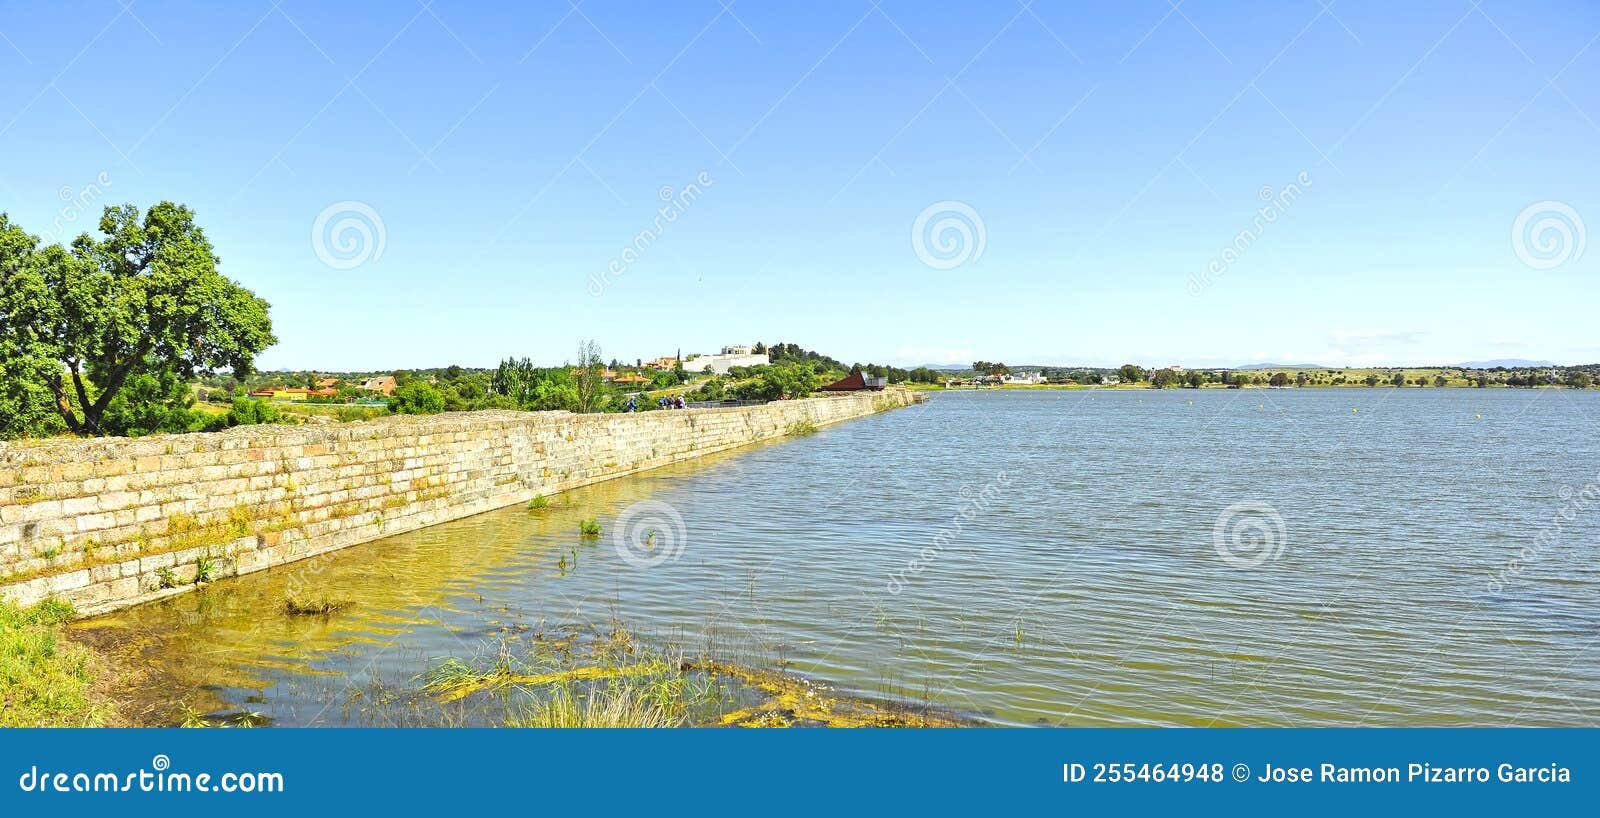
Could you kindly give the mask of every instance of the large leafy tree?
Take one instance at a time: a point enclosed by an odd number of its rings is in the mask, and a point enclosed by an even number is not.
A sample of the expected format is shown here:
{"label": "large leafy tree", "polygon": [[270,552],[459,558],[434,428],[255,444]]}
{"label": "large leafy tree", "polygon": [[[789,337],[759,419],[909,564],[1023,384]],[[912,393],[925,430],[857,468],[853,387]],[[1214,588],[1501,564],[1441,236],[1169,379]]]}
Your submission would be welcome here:
{"label": "large leafy tree", "polygon": [[0,212],[0,439],[59,432],[66,428],[53,406],[51,394],[44,384],[46,376],[60,367],[50,357],[45,343],[30,333],[17,331],[20,322],[27,320],[35,313],[32,307],[48,294],[38,268],[43,261],[33,237],[11,222],[6,214]]}
{"label": "large leafy tree", "polygon": [[[217,272],[218,257],[188,207],[163,201],[141,214],[136,206],[107,207],[99,225],[102,237],[79,236],[68,249],[55,245],[44,247],[0,216],[0,368],[18,373],[44,392],[66,429],[79,434],[108,433],[107,412],[131,382],[170,384],[226,368],[246,377],[258,352],[275,342],[265,300]],[[140,390],[134,399],[150,400],[171,390]]]}

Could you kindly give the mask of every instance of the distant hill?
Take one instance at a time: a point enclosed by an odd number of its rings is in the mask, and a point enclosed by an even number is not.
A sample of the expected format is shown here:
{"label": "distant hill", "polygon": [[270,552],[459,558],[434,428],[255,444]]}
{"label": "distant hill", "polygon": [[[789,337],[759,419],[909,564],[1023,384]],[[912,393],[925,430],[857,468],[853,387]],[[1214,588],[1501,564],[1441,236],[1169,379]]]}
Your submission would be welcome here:
{"label": "distant hill", "polygon": [[1472,361],[1453,364],[1459,368],[1482,369],[1505,368],[1509,369],[1530,368],[1541,368],[1558,366],[1553,362],[1542,360],[1516,359],[1494,359],[1483,361]]}
{"label": "distant hill", "polygon": [[1320,364],[1304,363],[1259,363],[1255,364],[1243,365],[1233,368],[1242,371],[1276,369],[1329,369],[1334,367],[1328,367]]}

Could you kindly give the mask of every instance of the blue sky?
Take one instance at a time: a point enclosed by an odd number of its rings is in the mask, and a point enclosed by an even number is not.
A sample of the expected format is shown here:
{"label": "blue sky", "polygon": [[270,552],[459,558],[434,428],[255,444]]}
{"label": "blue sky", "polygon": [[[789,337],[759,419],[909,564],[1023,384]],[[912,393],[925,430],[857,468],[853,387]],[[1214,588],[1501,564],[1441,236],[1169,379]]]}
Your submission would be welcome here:
{"label": "blue sky", "polygon": [[1600,361],[1593,331],[1600,251],[1586,246],[1600,201],[1600,10],[1586,2],[1167,2],[677,2],[229,2],[6,2],[0,25],[0,207],[35,233],[76,234],[105,203],[177,200],[194,207],[223,259],[223,271],[271,300],[279,344],[260,357],[261,366],[335,370],[492,363],[514,353],[557,364],[585,337],[624,360],[781,339],[857,361],[1226,364],[1268,360],[1338,364],[1439,362],[1510,357]]}

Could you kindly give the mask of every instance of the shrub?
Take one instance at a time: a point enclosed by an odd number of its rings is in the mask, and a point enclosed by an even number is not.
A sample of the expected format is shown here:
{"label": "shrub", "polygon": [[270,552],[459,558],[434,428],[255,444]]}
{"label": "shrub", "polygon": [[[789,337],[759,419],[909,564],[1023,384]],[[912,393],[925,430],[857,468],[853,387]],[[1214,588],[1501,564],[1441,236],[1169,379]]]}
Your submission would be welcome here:
{"label": "shrub", "polygon": [[411,381],[395,390],[388,403],[389,411],[399,414],[409,414],[428,415],[442,413],[445,409],[445,399],[443,394],[430,384],[420,381]]}
{"label": "shrub", "polygon": [[226,426],[269,424],[281,422],[282,416],[277,407],[264,400],[248,398],[235,398],[232,403],[232,407],[226,418]]}

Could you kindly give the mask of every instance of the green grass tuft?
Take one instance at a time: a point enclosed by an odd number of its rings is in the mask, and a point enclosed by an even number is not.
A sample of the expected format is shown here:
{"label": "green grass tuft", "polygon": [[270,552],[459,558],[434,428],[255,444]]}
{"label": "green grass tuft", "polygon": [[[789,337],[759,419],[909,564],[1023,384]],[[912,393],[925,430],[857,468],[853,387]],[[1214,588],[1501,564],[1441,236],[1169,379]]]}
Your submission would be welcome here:
{"label": "green grass tuft", "polygon": [[819,430],[815,423],[809,420],[800,420],[790,423],[786,428],[786,435],[790,437],[798,437],[814,434]]}
{"label": "green grass tuft", "polygon": [[71,606],[57,600],[47,600],[25,610],[9,602],[0,602],[0,702],[0,727],[35,727],[96,726],[104,721],[106,712],[89,700],[89,689],[93,680],[89,650],[63,639],[60,627],[75,615]]}
{"label": "green grass tuft", "polygon": [[557,685],[546,699],[532,706],[524,713],[507,720],[507,727],[538,728],[657,728],[682,726],[685,720],[683,710],[660,703],[641,689],[626,686],[607,689],[595,689],[576,695],[570,685]]}

